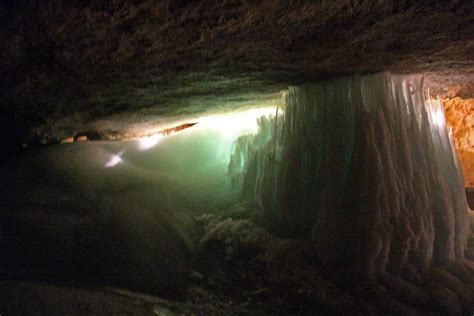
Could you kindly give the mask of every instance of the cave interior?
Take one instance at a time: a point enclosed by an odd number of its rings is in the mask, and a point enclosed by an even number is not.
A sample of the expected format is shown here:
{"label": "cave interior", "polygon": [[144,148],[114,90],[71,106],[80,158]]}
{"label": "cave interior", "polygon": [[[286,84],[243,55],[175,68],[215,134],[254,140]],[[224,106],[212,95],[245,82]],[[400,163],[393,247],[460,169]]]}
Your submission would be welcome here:
{"label": "cave interior", "polygon": [[96,314],[193,315],[367,314],[372,315],[474,315],[474,28],[474,4],[470,1],[306,0],[159,0],[19,0],[0,2],[0,144],[3,150],[0,159],[0,315],[73,315]]}

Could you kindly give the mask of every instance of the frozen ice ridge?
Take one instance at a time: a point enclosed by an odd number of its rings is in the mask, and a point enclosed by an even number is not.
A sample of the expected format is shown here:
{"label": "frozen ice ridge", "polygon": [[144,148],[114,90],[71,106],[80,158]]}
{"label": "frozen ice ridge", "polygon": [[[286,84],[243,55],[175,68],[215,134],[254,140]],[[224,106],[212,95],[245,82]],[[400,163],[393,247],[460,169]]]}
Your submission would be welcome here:
{"label": "frozen ice ridge", "polygon": [[384,271],[397,272],[413,267],[422,271],[434,264],[441,265],[463,256],[469,229],[468,209],[463,186],[463,177],[450,135],[447,131],[440,101],[430,98],[423,86],[423,75],[406,76],[381,73],[364,77],[356,76],[293,87],[283,94],[282,106],[275,116],[259,119],[259,132],[253,136],[243,136],[236,140],[229,168],[234,184],[241,186],[243,196],[257,201],[269,226],[281,235],[311,238],[323,263],[342,271],[365,275],[373,275]]}

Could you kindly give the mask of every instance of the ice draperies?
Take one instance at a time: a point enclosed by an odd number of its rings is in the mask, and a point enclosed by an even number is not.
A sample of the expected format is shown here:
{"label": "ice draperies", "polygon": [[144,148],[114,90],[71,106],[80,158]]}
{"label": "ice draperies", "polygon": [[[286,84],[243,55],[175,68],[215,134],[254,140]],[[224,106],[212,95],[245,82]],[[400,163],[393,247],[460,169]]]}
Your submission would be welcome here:
{"label": "ice draperies", "polygon": [[260,119],[260,132],[253,137],[242,137],[237,140],[229,168],[235,182],[242,186],[242,195],[257,200],[269,226],[283,235],[311,238],[323,263],[343,271],[372,275],[386,270],[395,272],[412,267],[423,270],[432,264],[443,264],[455,258],[462,258],[469,229],[468,209],[463,189],[462,175],[439,102],[430,99],[423,89],[423,76],[404,76],[381,73],[376,75],[340,78],[323,82],[293,87],[283,94],[282,107],[274,117]]}

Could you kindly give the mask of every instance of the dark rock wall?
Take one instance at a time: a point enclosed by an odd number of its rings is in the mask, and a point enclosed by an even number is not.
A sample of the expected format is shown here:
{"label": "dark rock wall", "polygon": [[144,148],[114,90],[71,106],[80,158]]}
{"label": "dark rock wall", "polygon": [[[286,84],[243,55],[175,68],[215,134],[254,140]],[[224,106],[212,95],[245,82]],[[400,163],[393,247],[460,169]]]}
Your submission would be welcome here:
{"label": "dark rock wall", "polygon": [[440,72],[446,74],[466,73],[473,75],[473,41],[474,7],[470,1],[244,1],[144,1],[118,0],[112,1],[20,0],[3,2],[0,8],[2,18],[0,34],[0,76],[1,108],[13,114],[20,138],[26,138],[33,126],[44,126],[43,135],[59,119],[67,118],[66,125],[78,126],[96,118],[127,112],[164,115],[179,112],[199,112],[222,103],[255,98],[256,93],[277,92],[288,84],[295,84],[344,73],[389,70],[400,72]]}

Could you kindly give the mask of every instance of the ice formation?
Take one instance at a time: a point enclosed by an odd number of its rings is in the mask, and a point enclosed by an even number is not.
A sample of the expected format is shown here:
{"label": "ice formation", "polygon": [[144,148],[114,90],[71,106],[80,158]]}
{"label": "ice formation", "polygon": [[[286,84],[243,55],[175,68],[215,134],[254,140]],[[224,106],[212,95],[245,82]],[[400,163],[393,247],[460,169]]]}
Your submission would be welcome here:
{"label": "ice formation", "polygon": [[398,272],[413,268],[422,271],[434,264],[442,265],[456,258],[463,258],[469,227],[468,208],[463,188],[463,178],[439,101],[431,99],[423,88],[423,76],[403,76],[383,73],[364,77],[354,76],[291,88],[283,94],[282,111],[273,117],[259,119],[260,131],[254,136],[243,136],[236,140],[229,167],[234,184],[241,185],[243,196],[258,201],[268,225],[281,234],[290,236],[311,237],[323,263],[337,270],[359,275],[374,275],[383,271]]}

